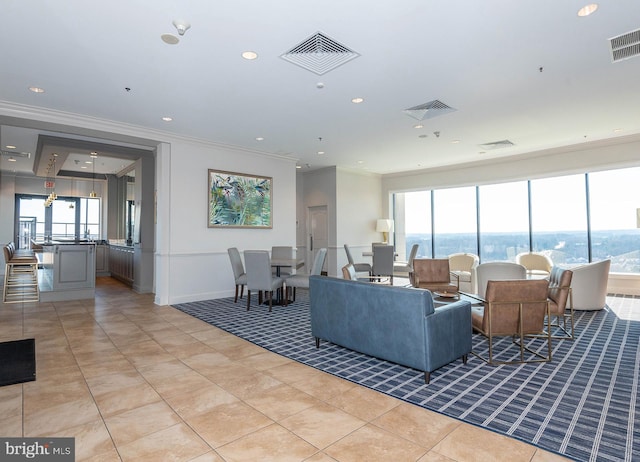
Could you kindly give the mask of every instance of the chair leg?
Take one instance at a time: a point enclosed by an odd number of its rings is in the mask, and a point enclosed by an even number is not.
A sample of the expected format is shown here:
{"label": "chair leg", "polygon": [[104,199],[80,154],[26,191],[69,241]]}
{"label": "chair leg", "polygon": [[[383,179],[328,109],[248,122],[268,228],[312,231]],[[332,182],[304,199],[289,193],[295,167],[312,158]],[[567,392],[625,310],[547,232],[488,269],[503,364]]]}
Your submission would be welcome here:
{"label": "chair leg", "polygon": [[[269,297],[269,312],[273,311],[272,310],[272,307],[273,291],[268,291]],[[266,290],[265,292],[265,297],[266,295]]]}
{"label": "chair leg", "polygon": [[251,292],[248,288],[247,293],[247,311],[249,311],[250,307]]}
{"label": "chair leg", "polygon": [[239,286],[236,283],[235,288],[235,294],[234,303],[237,303],[238,297]]}
{"label": "chair leg", "polygon": [[240,298],[242,298],[244,293],[244,287],[246,286],[242,285],[241,284],[240,294]]}
{"label": "chair leg", "polygon": [[292,299],[295,303],[296,295],[296,287],[294,287],[293,290],[293,299]]}

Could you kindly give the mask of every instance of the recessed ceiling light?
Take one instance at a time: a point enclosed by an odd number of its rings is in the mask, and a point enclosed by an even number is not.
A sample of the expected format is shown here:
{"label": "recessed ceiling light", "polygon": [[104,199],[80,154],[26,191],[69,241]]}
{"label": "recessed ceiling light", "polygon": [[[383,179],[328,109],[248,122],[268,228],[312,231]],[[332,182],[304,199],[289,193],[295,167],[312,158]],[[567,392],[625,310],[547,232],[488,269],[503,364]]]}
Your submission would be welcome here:
{"label": "recessed ceiling light", "polygon": [[83,169],[87,169],[87,166],[82,166],[79,168]]}
{"label": "recessed ceiling light", "polygon": [[179,38],[172,34],[166,33],[161,35],[161,37],[162,41],[168,44],[173,45],[179,43]]}
{"label": "recessed ceiling light", "polygon": [[256,141],[263,141],[264,139],[264,137],[256,137],[256,139],[255,137]]}
{"label": "recessed ceiling light", "polygon": [[358,160],[357,162],[358,164],[362,164],[365,162],[362,160]]}
{"label": "recessed ceiling light", "polygon": [[16,146],[12,145],[6,145],[6,149],[16,149]]}
{"label": "recessed ceiling light", "polygon": [[422,134],[417,136],[420,138],[427,138],[427,135],[426,134]]}
{"label": "recessed ceiling light", "polygon": [[12,156],[7,159],[10,162],[16,162],[17,160]]}
{"label": "recessed ceiling light", "polygon": [[415,129],[420,129],[424,128],[424,125],[422,124],[417,124],[412,127]]}
{"label": "recessed ceiling light", "polygon": [[256,52],[252,51],[244,51],[241,56],[245,59],[248,60],[253,60],[257,58],[258,56],[258,54]]}
{"label": "recessed ceiling light", "polygon": [[365,100],[361,97],[356,97],[352,99],[351,102],[355,104],[359,104],[363,102]]}
{"label": "recessed ceiling light", "polygon": [[85,161],[85,164],[91,164],[94,162],[90,161]]}
{"label": "recessed ceiling light", "polygon": [[296,164],[296,169],[301,169],[302,167],[303,166],[297,165]]}
{"label": "recessed ceiling light", "polygon": [[166,122],[170,122],[174,119],[171,118],[173,117],[166,116],[162,117],[162,120]]}
{"label": "recessed ceiling light", "polygon": [[30,89],[29,90],[35,93],[43,93],[46,91],[40,87],[32,86],[28,88]]}
{"label": "recessed ceiling light", "polygon": [[617,128],[613,130],[614,133],[618,133],[622,131],[622,129],[621,128]]}
{"label": "recessed ceiling light", "polygon": [[594,4],[589,4],[581,8],[577,13],[579,17],[585,17],[590,15],[594,13],[598,8],[598,4],[592,3]]}
{"label": "recessed ceiling light", "polygon": [[326,153],[323,151],[318,151],[317,154],[320,155],[322,155]]}
{"label": "recessed ceiling light", "polygon": [[456,144],[460,143],[460,140],[452,140],[451,142],[452,144]]}

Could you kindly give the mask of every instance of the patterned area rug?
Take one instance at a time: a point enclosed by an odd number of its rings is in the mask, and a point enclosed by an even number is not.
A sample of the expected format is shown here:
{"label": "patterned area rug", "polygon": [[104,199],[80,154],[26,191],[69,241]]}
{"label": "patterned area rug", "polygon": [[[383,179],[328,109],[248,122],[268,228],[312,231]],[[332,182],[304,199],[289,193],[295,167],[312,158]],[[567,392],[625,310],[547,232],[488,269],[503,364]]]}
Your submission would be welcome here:
{"label": "patterned area rug", "polygon": [[[640,322],[623,297],[608,298],[611,308],[595,312],[576,312],[576,340],[553,341],[553,362],[534,364],[491,366],[471,355],[466,366],[457,361],[432,373],[431,383],[426,386],[422,372],[361,354],[323,341],[317,350],[310,329],[309,303],[304,291],[299,291],[298,301],[286,307],[275,307],[270,314],[267,307],[254,307],[247,313],[244,300],[235,304],[232,299],[220,299],[174,305],[180,310],[278,354],[436,412],[507,435],[577,460],[627,461],[640,460],[640,426],[635,411],[637,407],[640,355]],[[486,352],[487,343],[483,337],[474,334],[474,351]],[[496,348],[510,348],[510,339],[497,344]],[[633,303],[634,307],[640,310],[640,303]]]}

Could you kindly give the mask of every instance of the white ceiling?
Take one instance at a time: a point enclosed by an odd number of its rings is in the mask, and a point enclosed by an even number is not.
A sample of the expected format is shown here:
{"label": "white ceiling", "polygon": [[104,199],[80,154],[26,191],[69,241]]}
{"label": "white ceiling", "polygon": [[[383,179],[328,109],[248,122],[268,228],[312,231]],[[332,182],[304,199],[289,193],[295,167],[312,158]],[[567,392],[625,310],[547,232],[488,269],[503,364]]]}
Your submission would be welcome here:
{"label": "white ceiling", "polygon": [[[576,12],[587,2],[548,0],[520,2],[506,0],[466,1],[404,0],[393,2],[349,0],[301,1],[113,0],[106,2],[36,0],[2,1],[0,100],[107,119],[294,158],[307,169],[333,165],[384,174],[523,154],[596,140],[640,136],[640,56],[613,63],[608,39],[640,28],[640,2],[634,0],[603,1],[596,13],[581,19]],[[357,58],[320,76],[280,58],[282,54],[319,31],[359,54]],[[423,120],[424,128],[412,128],[419,122],[402,111],[438,99],[457,111]],[[35,130],[2,127],[0,143],[16,145],[17,152],[32,149]],[[183,19],[192,25],[176,45],[167,45],[159,36],[166,33],[178,35],[172,20]],[[506,140],[515,145],[488,151],[482,144]],[[253,50],[260,56],[251,62],[240,57],[243,51]],[[36,95],[28,87],[39,86],[46,91]],[[350,102],[353,97],[365,98],[361,105]],[[172,116],[173,122],[163,122],[162,116]],[[3,155],[1,168],[10,168]]]}

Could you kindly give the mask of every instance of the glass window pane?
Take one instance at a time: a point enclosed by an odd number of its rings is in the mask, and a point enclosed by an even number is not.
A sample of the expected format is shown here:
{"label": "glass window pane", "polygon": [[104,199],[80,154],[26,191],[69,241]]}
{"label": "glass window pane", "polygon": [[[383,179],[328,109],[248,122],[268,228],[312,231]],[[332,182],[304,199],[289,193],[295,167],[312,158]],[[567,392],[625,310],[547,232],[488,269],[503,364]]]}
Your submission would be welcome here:
{"label": "glass window pane", "polygon": [[590,195],[592,242],[592,261],[600,261],[606,259],[611,259],[611,272],[634,273],[640,273],[640,230],[638,226],[637,210],[640,206],[640,168],[630,168],[593,173],[589,174],[589,191]]}
{"label": "glass window pane", "polygon": [[75,201],[58,198],[52,202],[52,233],[53,239],[64,237],[67,238],[74,238],[76,234],[76,218]]}
{"label": "glass window pane", "polygon": [[401,256],[402,251],[399,251],[399,259],[407,258],[410,252],[411,247],[415,244],[419,244],[418,257],[427,258],[431,258],[431,238],[431,191],[418,191],[419,192],[396,193],[394,200],[395,207],[394,214],[394,219],[395,223],[394,228],[396,243],[396,247],[403,247],[405,252],[405,258]]}
{"label": "glass window pane", "polygon": [[482,262],[501,261],[515,261],[515,257],[518,253],[529,250],[528,186],[526,181],[517,182],[483,186],[479,187],[480,229],[480,257]]}
{"label": "glass window pane", "polygon": [[585,175],[573,175],[568,176],[531,180],[532,231],[533,251],[548,254],[554,263],[567,266],[588,263],[588,249],[586,203]]}
{"label": "glass window pane", "polygon": [[434,230],[435,258],[445,258],[452,253],[465,252],[477,254],[476,187],[471,187],[438,190],[433,192],[434,198]]}

